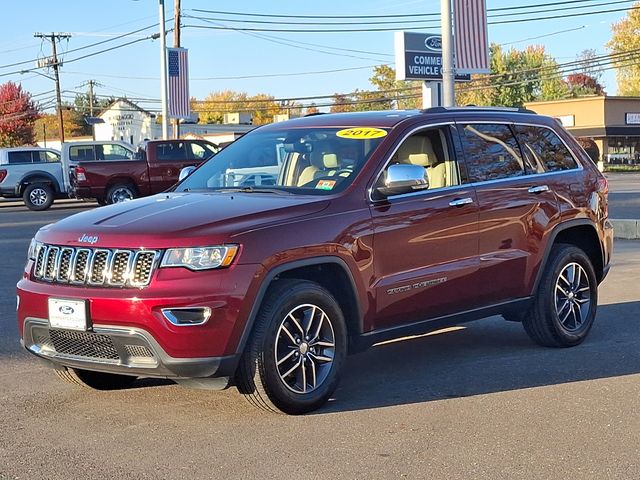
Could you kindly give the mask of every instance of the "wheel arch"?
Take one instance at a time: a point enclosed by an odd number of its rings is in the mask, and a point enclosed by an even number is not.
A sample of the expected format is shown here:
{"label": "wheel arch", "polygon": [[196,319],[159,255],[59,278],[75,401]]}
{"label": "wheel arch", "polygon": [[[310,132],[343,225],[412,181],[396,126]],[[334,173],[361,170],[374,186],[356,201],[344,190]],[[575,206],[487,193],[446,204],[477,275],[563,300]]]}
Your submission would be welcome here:
{"label": "wheel arch", "polygon": [[22,195],[27,186],[33,183],[46,183],[50,184],[53,188],[56,194],[61,192],[60,187],[58,181],[54,176],[47,172],[43,171],[31,171],[26,174],[18,183],[18,194]]}
{"label": "wheel arch", "polygon": [[133,178],[126,176],[116,176],[109,179],[106,184],[104,191],[106,196],[110,189],[117,185],[129,185],[133,188],[135,192],[139,194],[139,190]]}
{"label": "wheel arch", "polygon": [[537,291],[539,283],[544,272],[544,267],[548,260],[552,247],[558,243],[562,243],[574,245],[584,251],[591,261],[595,271],[598,284],[602,281],[605,275],[604,267],[603,248],[595,224],[591,221],[587,219],[576,219],[562,224],[557,227],[551,232],[550,237],[546,245],[544,255],[536,276],[533,292]]}
{"label": "wheel arch", "polygon": [[362,310],[358,297],[356,284],[352,274],[346,262],[341,258],[334,256],[323,256],[295,261],[280,265],[267,272],[261,283],[258,293],[255,298],[242,335],[236,351],[242,353],[254,329],[259,309],[272,284],[281,278],[308,280],[317,283],[327,289],[334,297],[339,304],[345,317],[348,337],[351,345],[353,339],[362,333]]}

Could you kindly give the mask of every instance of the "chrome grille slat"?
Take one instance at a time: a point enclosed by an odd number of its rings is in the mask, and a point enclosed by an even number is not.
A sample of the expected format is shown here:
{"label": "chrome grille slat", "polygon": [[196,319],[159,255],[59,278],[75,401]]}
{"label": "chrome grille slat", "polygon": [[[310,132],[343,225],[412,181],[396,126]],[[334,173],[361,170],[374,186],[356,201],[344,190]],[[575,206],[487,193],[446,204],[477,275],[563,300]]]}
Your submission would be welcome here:
{"label": "chrome grille slat", "polygon": [[98,249],[94,251],[89,270],[88,283],[92,285],[104,285],[110,265],[111,252],[108,250]]}
{"label": "chrome grille slat", "polygon": [[74,253],[74,249],[66,247],[61,249],[56,268],[57,273],[56,277],[56,281],[65,283],[69,281],[71,272],[71,263]]}
{"label": "chrome grille slat", "polygon": [[35,279],[51,283],[95,286],[128,287],[140,288],[148,285],[160,257],[160,252],[155,250],[134,250],[74,247],[41,244],[38,248],[33,273]]}
{"label": "chrome grille slat", "polygon": [[56,246],[50,246],[47,251],[45,262],[43,278],[46,280],[53,280],[56,275],[56,270],[57,260],[60,252],[60,248]]}
{"label": "chrome grille slat", "polygon": [[36,261],[34,271],[36,276],[42,277],[44,272],[45,259],[47,254],[47,247],[44,245],[39,245],[36,255]]}
{"label": "chrome grille slat", "polygon": [[111,275],[108,281],[110,285],[118,286],[123,285],[127,282],[130,276],[130,272],[132,271],[134,256],[133,252],[125,250],[116,250],[113,255],[110,269]]}

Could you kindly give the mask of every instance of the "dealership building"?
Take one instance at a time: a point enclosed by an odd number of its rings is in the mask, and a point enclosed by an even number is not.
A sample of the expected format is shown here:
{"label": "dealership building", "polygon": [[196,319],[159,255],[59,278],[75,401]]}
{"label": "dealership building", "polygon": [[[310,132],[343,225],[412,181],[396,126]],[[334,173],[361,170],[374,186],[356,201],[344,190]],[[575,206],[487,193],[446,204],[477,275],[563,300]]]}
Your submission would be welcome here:
{"label": "dealership building", "polygon": [[599,148],[599,160],[607,164],[640,164],[640,97],[598,96],[590,96],[564,100],[526,103],[525,107],[541,114],[555,117],[576,137],[592,139]]}

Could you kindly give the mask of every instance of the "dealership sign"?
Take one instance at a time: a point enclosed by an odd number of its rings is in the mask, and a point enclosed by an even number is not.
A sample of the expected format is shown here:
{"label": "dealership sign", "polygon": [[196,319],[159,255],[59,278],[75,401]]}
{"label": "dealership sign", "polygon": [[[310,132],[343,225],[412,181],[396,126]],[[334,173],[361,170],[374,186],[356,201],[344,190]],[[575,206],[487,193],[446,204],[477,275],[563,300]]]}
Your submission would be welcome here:
{"label": "dealership sign", "polygon": [[[395,32],[395,46],[396,80],[425,80],[442,81],[442,45],[441,36],[437,34],[430,34],[410,32]],[[456,81],[470,81],[470,75],[456,75]]]}

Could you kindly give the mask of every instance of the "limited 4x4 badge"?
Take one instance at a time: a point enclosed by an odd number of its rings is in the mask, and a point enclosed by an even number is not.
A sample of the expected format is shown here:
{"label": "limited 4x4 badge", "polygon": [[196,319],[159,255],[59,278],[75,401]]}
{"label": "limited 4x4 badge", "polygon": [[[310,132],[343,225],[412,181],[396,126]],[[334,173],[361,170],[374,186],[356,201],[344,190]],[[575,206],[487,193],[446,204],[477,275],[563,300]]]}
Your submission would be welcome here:
{"label": "limited 4x4 badge", "polygon": [[389,289],[385,292],[389,295],[392,295],[409,291],[413,289],[425,288],[431,286],[437,285],[446,282],[448,278],[446,277],[442,277],[436,279],[425,281],[418,282],[411,285],[406,285]]}

